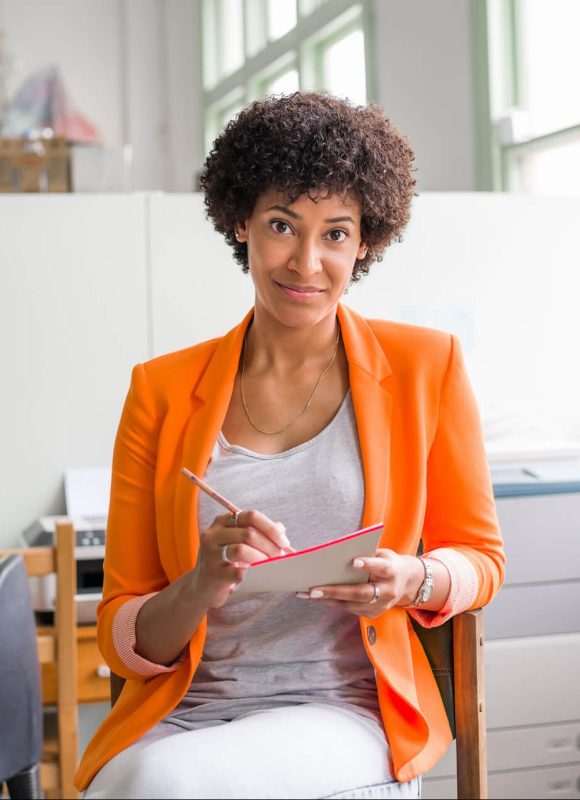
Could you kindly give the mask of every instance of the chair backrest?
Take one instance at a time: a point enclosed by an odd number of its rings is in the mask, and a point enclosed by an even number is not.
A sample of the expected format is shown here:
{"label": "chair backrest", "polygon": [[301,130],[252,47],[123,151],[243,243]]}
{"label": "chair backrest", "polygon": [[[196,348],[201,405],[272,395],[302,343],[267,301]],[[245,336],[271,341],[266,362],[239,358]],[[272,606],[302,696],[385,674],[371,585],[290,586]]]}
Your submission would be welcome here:
{"label": "chair backrest", "polygon": [[55,543],[54,547],[34,547],[4,551],[0,555],[18,555],[22,557],[28,577],[56,574],[56,600],[54,628],[48,633],[37,634],[36,639],[38,658],[40,665],[54,663],[56,671],[57,695],[56,711],[57,719],[57,739],[51,751],[56,757],[56,763],[52,764],[51,759],[45,760],[44,753],[41,768],[42,787],[58,790],[60,798],[74,798],[79,797],[73,782],[78,759],[77,680],[76,597],[75,531],[71,522],[60,522],[56,524]]}
{"label": "chair backrest", "polygon": [[110,676],[111,709],[115,705],[120,695],[126,679],[119,676],[111,671]]}
{"label": "chair backrest", "polygon": [[0,785],[22,771],[39,764],[42,750],[42,702],[39,665],[37,655],[34,612],[32,608],[28,581],[22,555],[8,555],[0,558],[0,707],[4,723],[0,727]]}

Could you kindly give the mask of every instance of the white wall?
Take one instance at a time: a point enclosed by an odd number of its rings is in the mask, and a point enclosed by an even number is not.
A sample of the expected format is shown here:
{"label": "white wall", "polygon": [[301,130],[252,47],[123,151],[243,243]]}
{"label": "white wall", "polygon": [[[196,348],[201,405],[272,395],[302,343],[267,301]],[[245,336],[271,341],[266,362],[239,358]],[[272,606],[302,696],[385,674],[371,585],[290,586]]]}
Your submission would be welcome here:
{"label": "white wall", "polygon": [[475,147],[470,7],[468,0],[373,0],[374,51],[377,71],[377,99],[393,122],[409,139],[416,152],[418,190],[426,191],[463,191],[476,189]]}
{"label": "white wall", "polygon": [[[202,126],[198,111],[201,86],[197,32],[199,25],[199,0],[50,0],[0,0],[0,26],[6,30],[8,50],[17,58],[18,70],[10,79],[11,89],[35,69],[55,62],[61,67],[65,82],[78,106],[101,128],[108,143],[132,142],[135,150],[134,189],[191,191],[194,175],[203,161]],[[408,136],[417,153],[419,190],[469,190],[475,188],[474,120],[471,92],[472,72],[469,0],[372,0],[378,99],[395,124]]]}
{"label": "white wall", "polygon": [[143,195],[134,195],[52,195],[46,196],[0,195],[0,217],[3,227],[0,248],[2,287],[0,294],[1,399],[0,432],[0,548],[15,545],[22,530],[43,514],[64,513],[63,477],[66,467],[110,465],[112,446],[132,366],[150,355],[150,308]]}

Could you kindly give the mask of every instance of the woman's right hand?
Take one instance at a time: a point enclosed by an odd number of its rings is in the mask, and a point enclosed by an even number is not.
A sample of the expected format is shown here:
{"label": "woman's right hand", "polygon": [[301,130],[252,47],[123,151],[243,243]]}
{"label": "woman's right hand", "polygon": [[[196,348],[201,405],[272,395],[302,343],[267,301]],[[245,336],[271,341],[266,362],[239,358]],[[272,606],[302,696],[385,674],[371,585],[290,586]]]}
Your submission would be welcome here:
{"label": "woman's right hand", "polygon": [[[249,563],[278,555],[289,546],[283,525],[272,521],[258,511],[251,510],[237,513],[237,527],[231,515],[217,516],[206,531],[202,532],[196,565],[146,601],[137,615],[135,652],[156,664],[169,665],[180,655],[209,609],[223,606],[242,578]],[[229,562],[224,560],[224,549]]]}
{"label": "woman's right hand", "polygon": [[250,563],[285,554],[291,550],[284,526],[281,522],[274,522],[257,510],[240,511],[237,516],[237,524],[233,525],[234,517],[229,514],[217,516],[209,527],[200,536],[200,545],[196,565],[191,574],[191,587],[195,594],[196,600],[208,608],[222,607],[243,578],[245,570]]}

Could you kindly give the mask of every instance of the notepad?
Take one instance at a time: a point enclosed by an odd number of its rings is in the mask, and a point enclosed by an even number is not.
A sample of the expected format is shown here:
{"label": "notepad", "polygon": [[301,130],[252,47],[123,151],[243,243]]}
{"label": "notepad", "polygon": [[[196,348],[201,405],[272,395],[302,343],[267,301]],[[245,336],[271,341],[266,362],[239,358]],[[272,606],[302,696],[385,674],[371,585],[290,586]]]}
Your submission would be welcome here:
{"label": "notepad", "polygon": [[311,587],[333,584],[354,584],[368,581],[368,572],[353,569],[352,562],[356,556],[373,556],[383,531],[383,524],[379,523],[331,541],[283,556],[276,557],[263,561],[254,563],[247,568],[243,579],[238,585],[235,595],[266,592],[308,592]]}

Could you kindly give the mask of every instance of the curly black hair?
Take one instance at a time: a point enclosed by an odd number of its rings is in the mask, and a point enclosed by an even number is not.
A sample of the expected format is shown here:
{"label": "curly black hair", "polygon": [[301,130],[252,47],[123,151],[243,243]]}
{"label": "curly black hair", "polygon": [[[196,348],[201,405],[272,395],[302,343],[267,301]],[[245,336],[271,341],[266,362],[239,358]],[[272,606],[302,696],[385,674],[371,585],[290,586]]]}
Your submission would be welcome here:
{"label": "curly black hair", "polygon": [[395,238],[399,238],[408,221],[415,184],[413,163],[415,156],[406,139],[395,129],[376,103],[358,107],[345,100],[315,92],[297,92],[288,96],[274,96],[253,103],[239,113],[216,139],[203,167],[200,183],[205,199],[207,216],[233,249],[235,258],[246,273],[249,269],[246,243],[235,239],[235,225],[249,218],[260,195],[271,188],[281,191],[290,204],[303,195],[351,194],[361,206],[361,235],[369,250],[365,257],[355,262],[352,281],[357,281]]}

